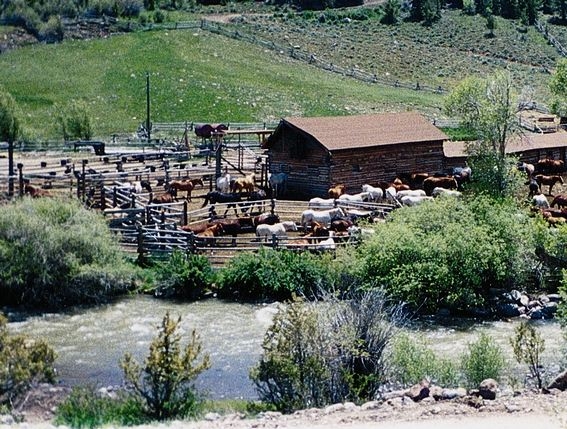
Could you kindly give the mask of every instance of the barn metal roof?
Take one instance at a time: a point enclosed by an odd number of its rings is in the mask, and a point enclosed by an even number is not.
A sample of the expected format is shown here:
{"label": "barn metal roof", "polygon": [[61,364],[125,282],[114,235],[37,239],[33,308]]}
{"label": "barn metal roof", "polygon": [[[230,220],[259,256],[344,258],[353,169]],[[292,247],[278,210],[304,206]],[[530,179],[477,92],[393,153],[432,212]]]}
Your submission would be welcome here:
{"label": "barn metal roof", "polygon": [[[538,134],[526,134],[516,138],[508,143],[506,150],[508,154],[518,153],[531,150],[540,149],[547,149],[567,147],[567,132],[563,131],[559,131],[554,133]],[[469,156],[466,152],[466,143],[464,142],[445,141],[443,147],[444,155],[448,158],[459,158]]]}
{"label": "barn metal roof", "polygon": [[388,145],[432,141],[449,140],[446,135],[418,112],[402,112],[400,113],[386,113],[363,115],[331,117],[314,117],[310,118],[296,117],[284,118],[282,121],[312,136],[322,144],[328,151]]}

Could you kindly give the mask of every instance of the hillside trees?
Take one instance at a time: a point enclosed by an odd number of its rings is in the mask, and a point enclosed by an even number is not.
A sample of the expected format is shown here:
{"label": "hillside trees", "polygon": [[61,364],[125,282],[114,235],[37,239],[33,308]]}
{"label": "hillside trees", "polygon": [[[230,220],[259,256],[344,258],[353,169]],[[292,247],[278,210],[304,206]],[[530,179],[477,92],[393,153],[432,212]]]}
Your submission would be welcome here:
{"label": "hillside trees", "polygon": [[550,107],[555,114],[562,116],[567,115],[567,59],[559,59],[556,65],[555,73],[553,74],[549,84],[550,90],[554,97]]}

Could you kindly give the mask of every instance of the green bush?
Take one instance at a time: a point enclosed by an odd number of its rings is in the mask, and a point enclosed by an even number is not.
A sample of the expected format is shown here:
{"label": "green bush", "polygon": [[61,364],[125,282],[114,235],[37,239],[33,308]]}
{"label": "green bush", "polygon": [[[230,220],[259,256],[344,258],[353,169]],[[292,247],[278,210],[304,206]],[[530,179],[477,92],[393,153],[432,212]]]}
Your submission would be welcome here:
{"label": "green bush", "polygon": [[527,364],[531,375],[536,381],[538,389],[541,389],[543,384],[542,373],[542,355],[545,349],[545,340],[534,326],[524,321],[517,326],[514,331],[514,335],[510,340],[513,349],[514,355],[518,363],[522,363]]}
{"label": "green bush", "polygon": [[247,300],[259,300],[268,298],[279,300],[289,299],[294,293],[313,297],[320,290],[328,290],[334,287],[332,266],[328,258],[304,252],[295,252],[284,250],[274,250],[262,248],[256,254],[248,253],[239,255],[232,259],[224,269],[220,272],[218,282],[220,295],[224,297],[236,297]]}
{"label": "green bush", "polygon": [[93,131],[91,121],[86,103],[78,100],[73,100],[65,107],[57,105],[53,106],[54,115],[63,137],[66,141],[71,139],[88,140],[92,139]]}
{"label": "green bush", "polygon": [[11,406],[18,403],[19,398],[36,382],[53,382],[55,378],[55,370],[53,365],[56,355],[49,345],[40,340],[33,341],[23,335],[9,335],[7,328],[7,318],[0,312],[0,405],[6,405]]}
{"label": "green bush", "polygon": [[184,253],[180,251],[174,251],[166,261],[156,266],[155,269],[157,273],[157,286],[156,295],[162,297],[174,297],[193,300],[200,298],[206,288],[209,288],[214,281],[215,275],[208,258],[202,255],[196,255]]}
{"label": "green bush", "polygon": [[358,274],[365,287],[384,287],[391,296],[408,304],[413,308],[425,313],[432,313],[442,308],[448,308],[455,312],[465,312],[484,304],[491,288],[513,288],[524,289],[530,280],[530,276],[538,265],[535,254],[536,236],[535,220],[523,213],[512,200],[497,200],[483,196],[461,200],[446,198],[440,198],[431,203],[416,207],[401,208],[390,215],[388,223],[376,225],[376,233],[359,247],[360,268]]}
{"label": "green bush", "polygon": [[51,16],[47,22],[40,25],[38,35],[38,39],[45,42],[49,43],[53,43],[62,41],[64,36],[64,27],[61,20],[58,16]]}
{"label": "green bush", "polygon": [[145,413],[152,419],[163,420],[173,418],[181,418],[198,415],[203,406],[202,401],[197,394],[193,383],[197,376],[210,367],[210,359],[207,353],[201,359],[202,347],[195,330],[192,331],[190,342],[182,350],[181,345],[181,336],[178,332],[181,317],[176,320],[171,318],[168,311],[164,317],[160,326],[158,336],[154,338],[150,346],[150,352],[142,366],[135,361],[130,353],[126,353],[122,360],[121,364],[127,386],[144,406]]}
{"label": "green bush", "polygon": [[405,333],[400,333],[393,341],[391,357],[392,372],[391,373],[391,381],[407,386],[418,383],[424,379],[429,380],[441,386],[446,387],[454,386],[458,385],[459,378],[457,366],[452,361],[438,357],[431,349],[429,344],[424,338],[413,338]]}
{"label": "green bush", "polygon": [[123,391],[117,393],[117,397],[113,398],[106,396],[102,396],[92,387],[81,387],[74,387],[68,398],[57,407],[55,422],[56,424],[69,426],[73,428],[93,428],[111,425],[130,426],[142,424],[148,420],[141,403],[137,398]]}
{"label": "green bush", "polygon": [[322,301],[313,303],[296,300],[288,304],[278,312],[263,341],[263,353],[259,363],[251,370],[250,376],[256,386],[260,399],[283,412],[312,407],[319,407],[348,400],[358,402],[374,399],[386,378],[388,362],[385,358],[384,350],[395,332],[396,324],[402,320],[399,307],[390,305],[381,290],[360,294],[341,301],[329,295]]}
{"label": "green bush", "polygon": [[464,377],[469,387],[477,387],[484,379],[491,378],[497,380],[501,379],[502,373],[505,368],[505,361],[502,349],[496,344],[491,336],[482,332],[477,340],[468,344],[468,348],[461,358],[461,365]]}
{"label": "green bush", "polygon": [[100,214],[84,209],[77,200],[52,198],[32,199],[26,198],[0,207],[0,292],[4,304],[57,309],[70,305],[99,303],[112,296],[126,292],[131,286],[136,273],[134,267],[126,261],[115,236],[111,234],[104,219]]}

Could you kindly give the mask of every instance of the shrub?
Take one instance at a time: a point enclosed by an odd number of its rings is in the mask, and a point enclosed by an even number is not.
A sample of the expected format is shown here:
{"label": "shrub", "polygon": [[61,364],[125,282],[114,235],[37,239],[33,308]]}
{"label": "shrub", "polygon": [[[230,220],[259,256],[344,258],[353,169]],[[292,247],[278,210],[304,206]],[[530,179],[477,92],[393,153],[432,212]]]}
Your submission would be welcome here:
{"label": "shrub", "polygon": [[262,248],[255,254],[249,253],[236,256],[229,263],[219,274],[219,292],[223,297],[236,296],[242,299],[253,300],[269,298],[279,300],[289,299],[293,294],[301,294],[309,296],[316,295],[317,291],[331,289],[333,285],[333,274],[329,269],[331,265],[326,258],[305,252],[301,253],[284,250],[274,250]]}
{"label": "shrub", "polygon": [[187,254],[180,251],[174,251],[170,256],[168,260],[156,266],[157,276],[157,289],[156,293],[158,296],[171,297],[194,300],[202,296],[204,290],[212,284],[214,280],[214,273],[207,257],[200,255]]}
{"label": "shrub", "polygon": [[32,34],[37,35],[38,30],[41,22],[41,18],[37,12],[23,0],[17,0],[12,2],[8,2],[6,8],[3,13],[3,17],[6,21],[6,24],[22,27]]}
{"label": "shrub", "polygon": [[361,261],[358,274],[365,287],[384,287],[394,298],[410,304],[414,308],[426,313],[436,312],[440,308],[448,308],[456,312],[466,312],[477,306],[483,305],[490,289],[494,287],[523,288],[529,281],[529,277],[537,265],[535,254],[534,220],[521,212],[513,201],[493,199],[483,196],[461,200],[442,198],[418,207],[401,208],[390,215],[388,223],[376,225],[377,233],[359,247],[358,254]]}
{"label": "shrub", "polygon": [[166,17],[165,14],[162,10],[156,10],[154,14],[154,21],[157,23],[162,23],[164,22]]}
{"label": "shrub", "polygon": [[502,349],[495,343],[493,338],[487,334],[481,333],[478,339],[474,342],[468,344],[468,350],[462,355],[461,362],[462,370],[469,387],[477,387],[484,379],[491,378],[496,380],[500,380],[502,372],[505,367],[505,361]]}
{"label": "shrub", "polygon": [[190,342],[181,350],[181,337],[177,330],[181,320],[180,316],[177,320],[172,319],[168,311],[162,320],[158,335],[152,342],[150,346],[150,352],[145,361],[144,365],[140,366],[129,353],[124,356],[121,363],[127,385],[131,388],[134,395],[143,403],[146,413],[152,418],[160,420],[172,418],[182,418],[196,415],[202,407],[202,403],[195,390],[193,382],[198,375],[210,367],[210,359],[208,354],[203,355],[201,362],[197,362],[202,352],[202,347],[195,330],[192,331]]}
{"label": "shrub", "polygon": [[48,43],[53,43],[62,41],[64,37],[64,27],[61,20],[58,16],[51,16],[47,22],[40,25],[38,36],[38,40],[44,41]]}
{"label": "shrub", "polygon": [[57,408],[55,420],[55,424],[69,426],[73,428],[94,428],[109,425],[115,425],[130,426],[143,423],[147,420],[141,403],[133,396],[123,391],[119,392],[116,398],[112,398],[107,396],[102,396],[92,387],[89,386],[85,387],[82,386],[73,388],[70,395]]}
{"label": "shrub", "polygon": [[93,133],[90,117],[88,111],[87,106],[84,102],[76,100],[72,100],[70,104],[66,107],[55,105],[53,109],[55,113],[55,118],[58,124],[64,140],[76,139],[91,140]]}
{"label": "shrub", "polygon": [[391,356],[391,362],[392,368],[391,377],[392,381],[405,385],[412,385],[420,382],[421,380],[426,379],[436,383],[442,386],[454,386],[458,384],[458,373],[456,365],[449,360],[438,357],[431,349],[427,341],[422,338],[413,338],[405,333],[401,333],[394,338]]}
{"label": "shrub", "polygon": [[33,341],[23,335],[9,335],[7,328],[7,318],[0,312],[0,405],[13,405],[18,397],[30,388],[35,382],[53,382],[55,378],[55,370],[53,365],[56,355],[49,345],[40,340]]}
{"label": "shrub", "polygon": [[312,407],[318,407],[347,400],[360,402],[374,398],[385,379],[387,368],[384,351],[394,333],[396,322],[401,322],[400,307],[390,305],[381,291],[373,291],[342,301],[327,295],[322,302],[312,303],[296,300],[283,307],[277,314],[263,341],[263,353],[259,363],[253,368],[250,374],[261,399],[281,411],[285,412]]}
{"label": "shrub", "polygon": [[541,357],[545,348],[545,341],[535,327],[527,322],[522,322],[515,328],[514,335],[510,340],[513,349],[514,355],[518,363],[523,363],[527,364],[532,377],[536,379],[538,389],[541,389],[543,381],[541,371],[542,364]]}
{"label": "shrub", "polygon": [[57,309],[70,305],[99,303],[111,296],[126,292],[130,287],[135,276],[135,270],[124,258],[115,236],[111,234],[103,217],[95,212],[83,208],[78,201],[54,198],[25,199],[0,207],[0,292],[4,304]]}

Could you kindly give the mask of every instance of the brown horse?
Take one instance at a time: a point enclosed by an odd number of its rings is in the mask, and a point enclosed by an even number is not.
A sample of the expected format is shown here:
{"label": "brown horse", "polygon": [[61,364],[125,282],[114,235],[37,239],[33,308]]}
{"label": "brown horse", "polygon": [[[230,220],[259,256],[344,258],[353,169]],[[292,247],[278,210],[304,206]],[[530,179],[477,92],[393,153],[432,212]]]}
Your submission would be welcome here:
{"label": "brown horse", "polygon": [[560,195],[555,196],[550,205],[551,209],[552,208],[556,206],[560,209],[567,207],[567,195],[563,194],[558,194]]}
{"label": "brown horse", "polygon": [[25,184],[24,187],[24,194],[30,195],[32,199],[33,198],[48,197],[52,196],[50,192],[47,190],[40,188],[40,187],[29,184]]}
{"label": "brown horse", "polygon": [[180,181],[176,180],[170,182],[168,186],[168,190],[182,191],[186,191],[186,199],[191,202],[191,194],[193,190],[197,185],[204,186],[203,180],[200,178],[196,178],[194,179],[186,179]]}
{"label": "brown horse", "polygon": [[345,193],[347,187],[343,184],[338,184],[328,189],[328,194],[329,198],[333,198],[337,199],[338,198]]}
{"label": "brown horse", "polygon": [[151,193],[150,195],[150,200],[152,204],[168,204],[173,203],[176,199],[176,190],[174,189],[170,189],[172,190],[166,192],[162,194],[160,194],[154,197]]}
{"label": "brown horse", "polygon": [[545,186],[549,186],[549,190],[548,195],[552,195],[552,189],[554,185],[558,182],[562,184],[565,183],[560,175],[552,175],[550,176],[539,174],[535,176],[535,179],[539,186],[540,192],[542,192],[542,186],[547,185]]}
{"label": "brown horse", "polygon": [[423,185],[423,189],[426,193],[427,196],[431,196],[434,188],[439,187],[447,189],[458,189],[458,184],[456,180],[453,176],[446,176],[444,177],[429,177],[424,180]]}
{"label": "brown horse", "polygon": [[242,178],[238,178],[234,180],[231,184],[231,192],[234,193],[239,192],[237,193],[247,192],[249,193],[254,192],[255,186],[255,175],[256,174],[252,173]]}
{"label": "brown horse", "polygon": [[535,174],[556,174],[563,173],[565,170],[564,161],[562,160],[546,159],[542,159],[537,162],[535,166]]}

